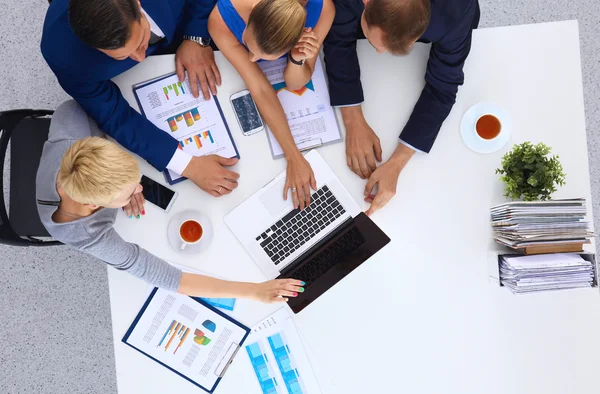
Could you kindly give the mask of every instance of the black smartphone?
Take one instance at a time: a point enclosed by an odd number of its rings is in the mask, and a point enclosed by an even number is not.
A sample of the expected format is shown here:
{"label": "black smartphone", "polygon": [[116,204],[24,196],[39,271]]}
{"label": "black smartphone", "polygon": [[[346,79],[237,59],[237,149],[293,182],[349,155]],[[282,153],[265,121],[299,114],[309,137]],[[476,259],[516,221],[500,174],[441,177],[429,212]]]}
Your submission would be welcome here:
{"label": "black smartphone", "polygon": [[147,202],[148,201],[167,212],[168,212],[177,196],[177,192],[174,191],[143,175],[140,183],[143,187],[142,193]]}

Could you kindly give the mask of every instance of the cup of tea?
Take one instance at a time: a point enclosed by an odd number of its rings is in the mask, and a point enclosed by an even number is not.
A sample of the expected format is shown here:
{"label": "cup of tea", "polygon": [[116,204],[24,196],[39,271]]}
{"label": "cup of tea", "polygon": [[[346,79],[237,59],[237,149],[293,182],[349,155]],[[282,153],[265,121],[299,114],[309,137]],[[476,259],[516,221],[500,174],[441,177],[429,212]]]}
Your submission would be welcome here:
{"label": "cup of tea", "polygon": [[500,133],[502,129],[502,125],[499,119],[495,115],[487,113],[483,115],[478,118],[475,124],[475,132],[478,137],[486,141],[490,141],[496,138]]}
{"label": "cup of tea", "polygon": [[188,245],[192,245],[198,243],[202,238],[204,231],[202,225],[197,221],[193,219],[185,219],[181,224],[179,228],[179,236],[182,242],[181,245],[181,250],[185,249]]}

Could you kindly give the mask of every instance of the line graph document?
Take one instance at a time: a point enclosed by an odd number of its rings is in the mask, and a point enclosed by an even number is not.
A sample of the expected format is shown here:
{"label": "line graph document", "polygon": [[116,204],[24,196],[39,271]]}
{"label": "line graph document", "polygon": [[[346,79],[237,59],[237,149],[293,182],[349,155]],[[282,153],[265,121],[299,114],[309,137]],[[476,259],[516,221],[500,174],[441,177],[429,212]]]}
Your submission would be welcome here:
{"label": "line graph document", "polygon": [[[134,86],[134,94],[142,112],[153,124],[180,142],[178,148],[194,156],[203,156],[213,154],[228,158],[239,157],[235,144],[224,119],[217,99],[213,97],[209,100],[205,100],[201,94],[198,98],[194,98],[187,77],[183,82],[179,82],[177,75],[173,74],[145,82]],[[166,174],[170,185],[185,178],[167,169]]]}
{"label": "line graph document", "polygon": [[[283,77],[284,71],[287,64],[287,56],[273,61],[264,61],[257,63],[273,87],[284,110],[293,137],[300,151],[341,140],[341,134],[336,119],[334,109],[330,106],[328,89],[320,59],[316,62],[312,78],[305,86],[298,90],[292,90],[288,89]],[[274,157],[281,157],[283,152],[271,130],[267,127],[268,140]]]}

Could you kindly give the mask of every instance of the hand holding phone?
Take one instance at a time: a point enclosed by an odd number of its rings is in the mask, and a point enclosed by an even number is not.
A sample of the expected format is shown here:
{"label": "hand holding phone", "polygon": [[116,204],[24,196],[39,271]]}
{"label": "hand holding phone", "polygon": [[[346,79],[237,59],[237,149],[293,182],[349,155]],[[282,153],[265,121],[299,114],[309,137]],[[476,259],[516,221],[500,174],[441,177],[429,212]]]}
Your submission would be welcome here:
{"label": "hand holding phone", "polygon": [[230,98],[237,119],[243,134],[246,136],[254,134],[264,129],[264,125],[259,112],[248,89],[233,94]]}

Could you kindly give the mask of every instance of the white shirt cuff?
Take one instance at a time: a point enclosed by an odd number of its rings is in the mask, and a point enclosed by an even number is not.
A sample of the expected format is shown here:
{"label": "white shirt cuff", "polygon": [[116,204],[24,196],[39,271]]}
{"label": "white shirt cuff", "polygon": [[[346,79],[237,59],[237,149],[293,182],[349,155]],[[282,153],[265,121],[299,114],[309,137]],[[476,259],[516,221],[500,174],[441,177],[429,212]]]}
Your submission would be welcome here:
{"label": "white shirt cuff", "polygon": [[167,169],[172,171],[179,175],[181,175],[190,162],[193,156],[189,154],[178,148],[175,152],[173,156],[167,165]]}
{"label": "white shirt cuff", "polygon": [[336,108],[349,107],[358,106],[362,104],[362,102],[358,102],[360,103],[351,104],[341,105],[333,106]]}
{"label": "white shirt cuff", "polygon": [[424,153],[422,150],[418,149],[411,145],[405,142],[401,139],[399,137],[399,142],[408,147],[412,149],[417,152]]}

